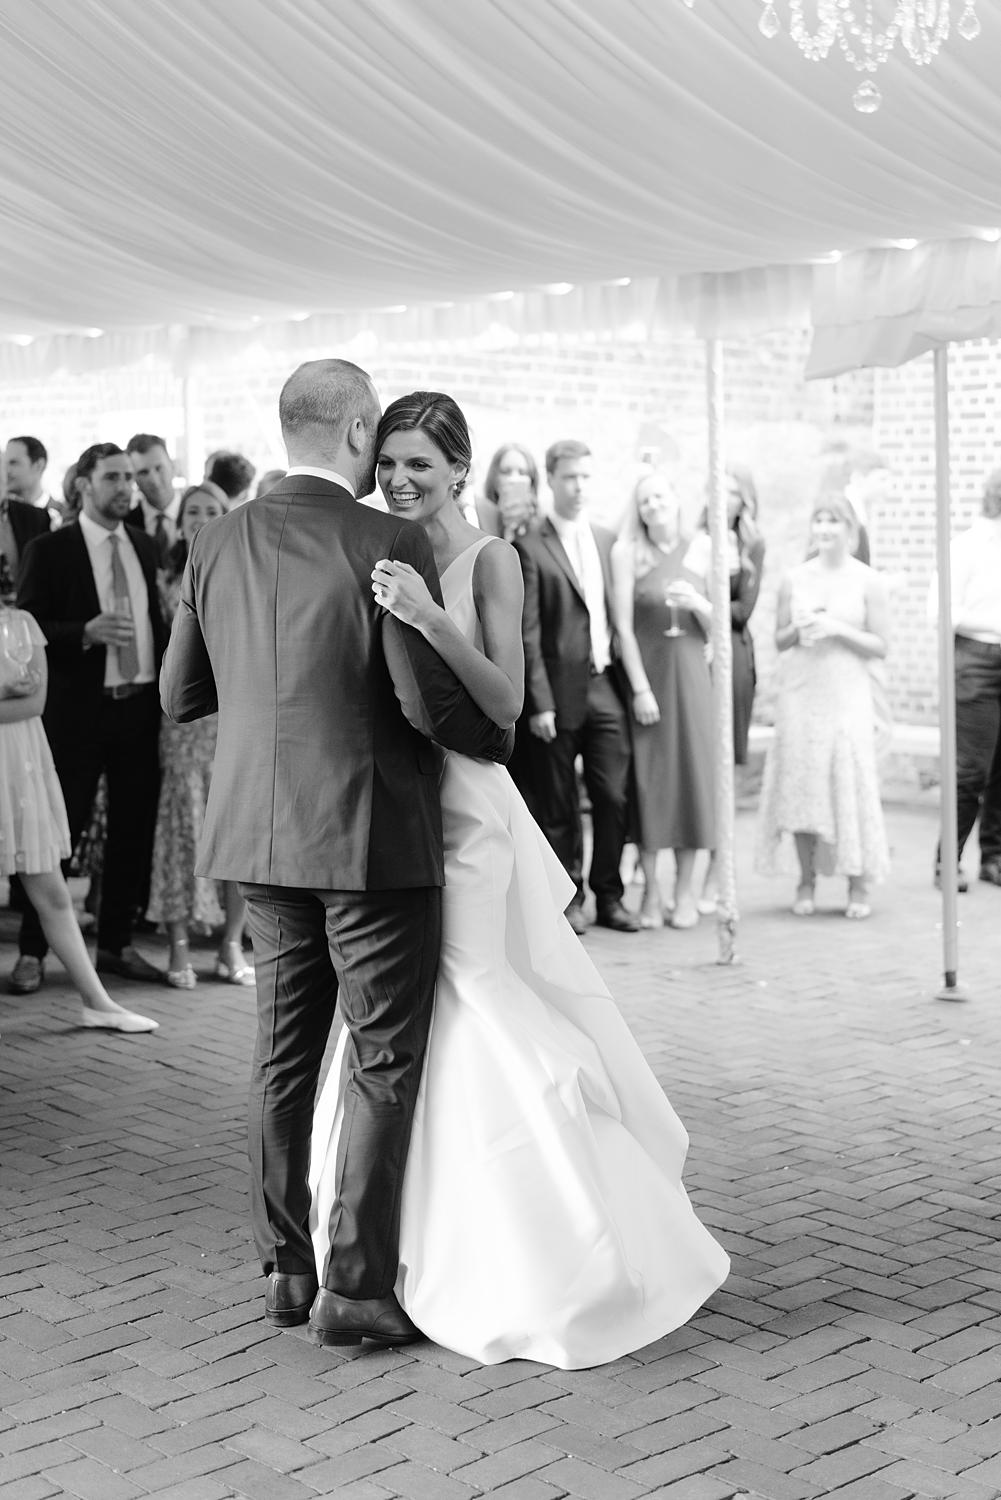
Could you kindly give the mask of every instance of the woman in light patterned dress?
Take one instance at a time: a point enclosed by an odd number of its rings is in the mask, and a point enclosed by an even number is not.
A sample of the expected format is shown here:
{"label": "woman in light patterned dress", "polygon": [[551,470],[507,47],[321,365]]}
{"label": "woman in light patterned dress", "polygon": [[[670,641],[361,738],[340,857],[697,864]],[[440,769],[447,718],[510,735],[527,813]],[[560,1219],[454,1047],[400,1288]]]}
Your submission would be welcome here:
{"label": "woman in light patterned dress", "polygon": [[[217,720],[216,714],[182,725],[163,719],[160,735],[161,783],[152,862],[148,920],[166,925],[170,946],[166,982],[174,988],[192,989],[197,981],[189,950],[189,928],[196,923],[206,931],[224,927],[214,974],[227,982],[247,986],[255,984],[254,970],[244,956],[242,941],[247,910],[234,882],[221,882],[194,875],[196,848],[202,825],[216,744]],[[214,484],[204,482],[185,490],[178,513],[178,540],[168,557],[162,591],[165,617],[172,619],[177,607],[181,578],[191,541],[201,526],[224,515],[229,510],[221,491]]]}
{"label": "woman in light patterned dress", "polygon": [[888,631],[886,592],[880,576],[853,557],[854,515],[842,494],[822,494],[811,511],[811,554],[782,581],[777,604],[776,645],[783,655],[773,743],[766,762],[759,820],[758,867],[767,873],[780,868],[780,847],[792,837],[799,866],[799,881],[792,909],[797,916],[813,916],[817,874],[845,876],[848,887],[845,915],[855,920],[870,916],[869,887],[888,873],[889,861],[878,783],[875,727],[870,663],[886,656]]}

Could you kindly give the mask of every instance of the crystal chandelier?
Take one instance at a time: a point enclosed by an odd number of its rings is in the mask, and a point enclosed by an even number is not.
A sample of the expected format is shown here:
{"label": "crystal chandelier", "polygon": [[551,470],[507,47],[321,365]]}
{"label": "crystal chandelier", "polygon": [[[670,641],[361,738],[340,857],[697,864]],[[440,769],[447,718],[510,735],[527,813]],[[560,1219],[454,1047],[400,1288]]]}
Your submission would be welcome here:
{"label": "crystal chandelier", "polygon": [[[899,38],[910,59],[920,67],[929,64],[937,55],[950,32],[950,0],[815,0],[816,28],[811,32],[804,14],[804,0],[789,0],[789,33],[806,59],[821,62],[837,45],[846,61],[864,76],[852,97],[855,108],[865,114],[878,110],[883,98],[872,77],[887,59]],[[977,0],[957,0],[962,7],[956,28],[963,39],[970,42],[979,36],[981,28],[976,12]],[[763,8],[758,27],[766,38],[775,38],[781,28],[775,0],[761,0]],[[890,19],[881,22],[877,10],[890,14]],[[691,9],[695,0],[683,0]]]}
{"label": "crystal chandelier", "polygon": [[[823,61],[836,43],[848,63],[865,76],[853,94],[853,104],[858,111],[870,114],[879,108],[883,98],[872,77],[887,59],[899,37],[907,54],[918,67],[929,64],[938,53],[950,32],[950,0],[892,0],[892,18],[881,25],[877,15],[877,0],[816,0],[817,27],[811,34],[806,25],[803,0],[789,0],[789,33],[806,58]],[[976,14],[976,0],[959,0],[964,5],[956,27],[963,40],[972,41],[980,34],[980,23]],[[768,38],[776,37],[781,27],[774,0],[764,0],[758,29]]]}

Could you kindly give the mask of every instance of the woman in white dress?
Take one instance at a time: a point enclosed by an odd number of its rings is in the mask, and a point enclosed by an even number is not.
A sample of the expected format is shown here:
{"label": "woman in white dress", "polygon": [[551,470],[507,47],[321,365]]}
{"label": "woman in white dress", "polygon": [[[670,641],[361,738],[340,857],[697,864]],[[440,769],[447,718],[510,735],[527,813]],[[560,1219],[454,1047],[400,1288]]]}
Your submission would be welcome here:
{"label": "woman in white dress", "polygon": [[[729,1259],[696,1217],[680,1180],[688,1138],[590,960],[562,914],[573,894],[570,882],[504,768],[448,752],[441,782],[446,881],[435,1012],[413,1130],[403,1193],[398,1298],[428,1338],[486,1364],[521,1357],[573,1369],[604,1363],[650,1343],[684,1323],[727,1277]],[[514,549],[465,522],[456,504],[472,455],[462,412],[448,396],[418,391],[387,408],[377,436],[378,478],[390,512],[424,524],[436,556],[445,608],[436,605],[418,574],[404,564],[382,561],[372,573],[376,598],[435,645],[482,709],[503,726],[514,723],[522,701],[521,572]],[[344,1050],[343,1035],[317,1106],[312,1159],[314,1242],[321,1285],[326,1267]]]}
{"label": "woman in white dress", "polygon": [[888,620],[885,587],[878,574],[852,556],[857,527],[850,506],[840,494],[822,494],[811,515],[811,555],[783,579],[778,596],[775,640],[782,655],[773,742],[766,761],[759,814],[757,865],[765,874],[783,870],[788,843],[793,843],[800,873],[792,910],[799,917],[813,916],[817,875],[838,875],[847,879],[846,917],[857,920],[870,916],[870,887],[888,874],[889,858],[880,799],[871,664],[887,655]]}

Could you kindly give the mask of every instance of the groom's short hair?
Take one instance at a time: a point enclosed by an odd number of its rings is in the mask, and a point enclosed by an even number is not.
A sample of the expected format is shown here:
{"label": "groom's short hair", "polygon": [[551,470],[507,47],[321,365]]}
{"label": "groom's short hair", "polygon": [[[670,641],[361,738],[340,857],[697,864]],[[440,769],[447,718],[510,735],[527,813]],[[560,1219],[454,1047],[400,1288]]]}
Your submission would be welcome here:
{"label": "groom's short hair", "polygon": [[312,430],[322,431],[328,438],[340,438],[353,418],[358,414],[379,413],[371,379],[365,371],[351,362],[339,359],[324,359],[306,362],[298,367],[286,381],[279,396],[279,415],[282,432],[286,440]]}

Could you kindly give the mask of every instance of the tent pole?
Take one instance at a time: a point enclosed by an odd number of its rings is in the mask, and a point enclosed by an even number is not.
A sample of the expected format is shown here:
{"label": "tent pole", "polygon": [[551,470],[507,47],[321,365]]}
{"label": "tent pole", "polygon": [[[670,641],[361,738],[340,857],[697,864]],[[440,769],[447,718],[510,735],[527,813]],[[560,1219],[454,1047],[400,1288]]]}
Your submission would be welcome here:
{"label": "tent pole", "polygon": [[941,826],[940,851],[944,978],[935,998],[951,1000],[963,999],[967,996],[958,982],[958,936],[957,903],[958,849],[956,775],[954,638],[952,626],[950,451],[948,396],[948,348],[943,344],[934,350],[934,389],[936,481],[936,540],[938,583],[938,644]]}
{"label": "tent pole", "polygon": [[717,963],[733,964],[739,915],[737,907],[734,850],[734,781],[731,626],[727,499],[724,481],[723,444],[723,353],[719,339],[706,339],[706,385],[708,428],[708,523],[711,542],[711,600],[713,611],[711,630],[715,737],[715,779],[717,907]]}

